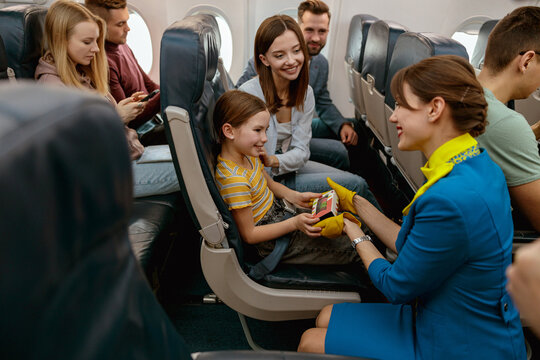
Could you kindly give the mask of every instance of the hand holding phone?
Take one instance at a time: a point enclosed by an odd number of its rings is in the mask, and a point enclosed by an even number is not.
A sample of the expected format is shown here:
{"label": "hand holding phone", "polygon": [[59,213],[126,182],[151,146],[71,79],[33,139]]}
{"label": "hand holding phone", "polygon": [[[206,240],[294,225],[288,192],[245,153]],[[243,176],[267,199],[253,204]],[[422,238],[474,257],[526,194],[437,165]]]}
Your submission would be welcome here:
{"label": "hand holding phone", "polygon": [[145,102],[149,100],[160,92],[160,91],[161,90],[157,89],[153,91],[143,98],[144,99],[139,100],[139,102]]}

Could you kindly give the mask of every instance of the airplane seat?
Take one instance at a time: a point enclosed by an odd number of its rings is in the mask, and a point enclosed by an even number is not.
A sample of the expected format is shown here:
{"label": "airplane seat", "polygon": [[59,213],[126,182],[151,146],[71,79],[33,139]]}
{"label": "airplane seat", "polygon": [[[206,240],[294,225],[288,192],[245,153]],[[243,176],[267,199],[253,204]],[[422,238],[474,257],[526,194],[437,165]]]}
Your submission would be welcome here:
{"label": "airplane seat", "polygon": [[484,22],[480,28],[477,39],[470,62],[475,69],[481,70],[483,66],[485,53],[489,36],[490,33],[495,26],[499,20],[489,20]]}
{"label": "airplane seat", "polygon": [[426,160],[423,154],[419,151],[400,151],[397,146],[399,141],[396,128],[393,124],[389,124],[388,120],[395,106],[395,100],[392,95],[390,89],[391,80],[398,71],[403,68],[414,64],[428,57],[439,55],[456,55],[468,59],[468,57],[465,47],[458,42],[452,39],[442,35],[430,33],[420,33],[409,32],[401,34],[396,42],[392,57],[390,63],[386,85],[385,98],[385,122],[388,123],[388,132],[392,150],[392,162],[396,165],[411,187],[415,192],[424,183],[425,179],[419,168],[425,164]]}
{"label": "airplane seat", "polygon": [[249,263],[243,243],[231,214],[219,193],[214,179],[215,159],[217,152],[216,135],[212,129],[211,116],[216,95],[212,86],[218,62],[219,49],[216,20],[210,15],[198,14],[174,23],[164,33],[161,44],[161,72],[162,106],[166,121],[166,130],[177,173],[188,208],[201,235],[201,264],[204,275],[212,290],[224,303],[239,313],[256,319],[274,321],[314,318],[324,305],[346,301],[359,303],[362,294],[368,290],[367,273],[358,270],[351,274],[348,267],[298,266],[280,264],[277,269],[267,276],[259,283],[250,278],[246,273]]}
{"label": "airplane seat", "polygon": [[53,358],[57,359],[162,358],[189,359],[189,354],[181,356],[185,346],[149,288],[133,255],[128,238],[127,225],[132,205],[132,184],[129,154],[121,122],[113,108],[99,97],[67,89],[20,82],[15,85],[4,82],[0,85],[0,219],[2,227],[0,265],[3,275],[0,281],[0,310],[2,318],[0,348],[0,358]]}
{"label": "airplane seat", "polygon": [[400,35],[408,30],[403,26],[397,23],[389,21],[380,20],[373,23],[370,27],[366,41],[362,71],[362,77],[361,81],[367,119],[367,124],[371,129],[384,148],[386,155],[390,156],[391,152],[387,126],[385,119],[384,110],[385,84],[386,85],[388,69],[394,48],[395,43]]}
{"label": "airplane seat", "polygon": [[0,314],[3,320],[0,325],[0,359],[143,359],[178,360],[249,359],[336,360],[344,357],[280,352],[219,351],[190,354],[187,346],[152,293],[131,250],[127,226],[132,205],[132,176],[125,135],[117,114],[102,98],[82,92],[24,82],[14,85],[5,81],[0,84],[0,221],[2,228],[0,266],[3,275],[0,279]]}
{"label": "airplane seat", "polygon": [[47,11],[47,7],[39,5],[30,4],[12,6],[0,9],[0,37],[2,37],[6,51],[8,65],[14,72],[15,78],[29,78],[33,80],[36,66],[41,55],[44,38],[44,22]]}
{"label": "airplane seat", "polygon": [[379,19],[373,16],[366,14],[359,14],[352,17],[349,27],[348,38],[345,59],[345,67],[349,82],[350,100],[354,104],[356,113],[364,117],[366,113],[360,80],[364,56],[364,51],[368,32],[371,25]]}
{"label": "airplane seat", "polygon": [[9,67],[8,62],[7,56],[5,48],[4,43],[1,36],[0,37],[0,80],[8,79],[14,81],[15,77],[14,76],[14,70]]}

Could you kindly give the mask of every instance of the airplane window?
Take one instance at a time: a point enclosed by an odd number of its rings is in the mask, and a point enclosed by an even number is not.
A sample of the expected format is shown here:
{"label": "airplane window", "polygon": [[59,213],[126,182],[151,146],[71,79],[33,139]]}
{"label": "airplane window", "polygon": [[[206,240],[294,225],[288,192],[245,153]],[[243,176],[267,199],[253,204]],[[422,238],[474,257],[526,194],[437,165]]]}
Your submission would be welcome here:
{"label": "airplane window", "polygon": [[221,42],[220,55],[223,61],[223,65],[227,71],[231,71],[230,70],[232,63],[233,44],[232,39],[232,35],[231,30],[226,20],[222,16],[213,14],[215,17],[218,24],[219,29],[221,38]]}
{"label": "airplane window", "polygon": [[131,29],[127,38],[127,42],[144,72],[148,73],[151,69],[153,61],[152,44],[149,30],[145,22],[138,12],[130,8],[129,28]]}
{"label": "airplane window", "polygon": [[297,17],[298,13],[298,9],[296,8],[286,8],[279,12],[280,14],[287,15],[291,17],[298,22],[298,18]]}
{"label": "airplane window", "polygon": [[203,6],[198,6],[193,9],[186,15],[207,14],[214,16],[217,22],[219,28],[221,40],[220,57],[222,58],[224,67],[229,72],[232,64],[233,46],[233,41],[231,29],[228,22],[221,13],[220,10],[212,6],[206,5],[201,5]]}
{"label": "airplane window", "polygon": [[453,39],[461,43],[465,47],[470,60],[471,58],[477,41],[478,35],[480,28],[484,22],[492,19],[485,16],[475,16],[465,20],[464,22],[457,27],[457,29],[452,36],[452,40]]}

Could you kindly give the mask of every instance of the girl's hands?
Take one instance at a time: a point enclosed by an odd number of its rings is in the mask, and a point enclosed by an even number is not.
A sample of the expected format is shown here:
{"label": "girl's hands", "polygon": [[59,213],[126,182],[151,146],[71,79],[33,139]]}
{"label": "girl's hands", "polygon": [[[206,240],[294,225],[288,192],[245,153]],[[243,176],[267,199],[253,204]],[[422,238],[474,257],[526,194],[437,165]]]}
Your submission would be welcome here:
{"label": "girl's hands", "polygon": [[145,93],[139,92],[133,94],[133,96],[127,98],[122,100],[117,104],[116,108],[124,124],[128,123],[137,117],[144,109],[147,103],[145,102],[140,102],[136,99],[140,98],[140,95]]}
{"label": "girl's hands", "polygon": [[315,218],[310,214],[306,213],[302,213],[292,218],[294,222],[296,229],[301,231],[311,237],[317,237],[321,236],[320,233],[322,229],[319,227],[312,226],[318,222],[319,222],[319,218]]}
{"label": "girl's hands", "polygon": [[307,208],[311,208],[311,207],[315,198],[319,198],[323,195],[319,193],[307,192],[300,192],[294,191],[294,192],[291,197],[286,199],[299,207]]}

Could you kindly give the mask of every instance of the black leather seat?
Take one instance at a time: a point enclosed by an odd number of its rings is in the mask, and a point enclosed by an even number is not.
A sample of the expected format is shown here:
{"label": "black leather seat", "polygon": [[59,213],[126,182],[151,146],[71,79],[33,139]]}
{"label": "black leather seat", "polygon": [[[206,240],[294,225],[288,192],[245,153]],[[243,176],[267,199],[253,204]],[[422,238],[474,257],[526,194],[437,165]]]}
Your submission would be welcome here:
{"label": "black leather seat", "polygon": [[42,51],[43,41],[44,23],[47,10],[46,6],[32,5],[18,5],[0,9],[0,37],[2,37],[6,49],[8,64],[14,70],[16,78],[34,78],[35,69]]}
{"label": "black leather seat", "polygon": [[352,17],[349,27],[348,38],[345,59],[345,66],[349,81],[350,98],[354,105],[356,114],[361,116],[366,114],[360,79],[362,70],[366,41],[370,26],[379,19],[375,17],[367,14],[359,14]]}
{"label": "black leather seat", "polygon": [[132,205],[132,183],[129,156],[122,126],[114,109],[99,97],[68,89],[48,88],[33,84],[9,85],[5,83],[0,86],[0,222],[2,228],[0,266],[3,275],[0,280],[0,307],[1,321],[0,358],[89,359],[127,358],[190,359],[189,353],[150,290],[133,255],[128,238],[127,227]]}
{"label": "black leather seat", "polygon": [[14,74],[13,69],[9,68],[8,63],[7,56],[5,48],[4,43],[1,36],[0,37],[0,80],[11,78],[14,78]]}
{"label": "black leather seat", "polygon": [[[160,196],[152,196],[135,200],[133,213],[129,223],[129,233],[135,252],[154,288],[159,286],[159,277],[155,275],[160,273],[165,259],[167,250],[170,246],[171,240],[167,238],[174,225],[173,221],[181,201],[179,193]],[[0,10],[0,36],[4,39],[9,67],[13,69],[17,78],[33,78],[38,61],[41,55],[44,36],[44,22],[47,11],[47,7],[35,5],[21,5],[4,8]],[[0,55],[0,66],[2,57]]]}

